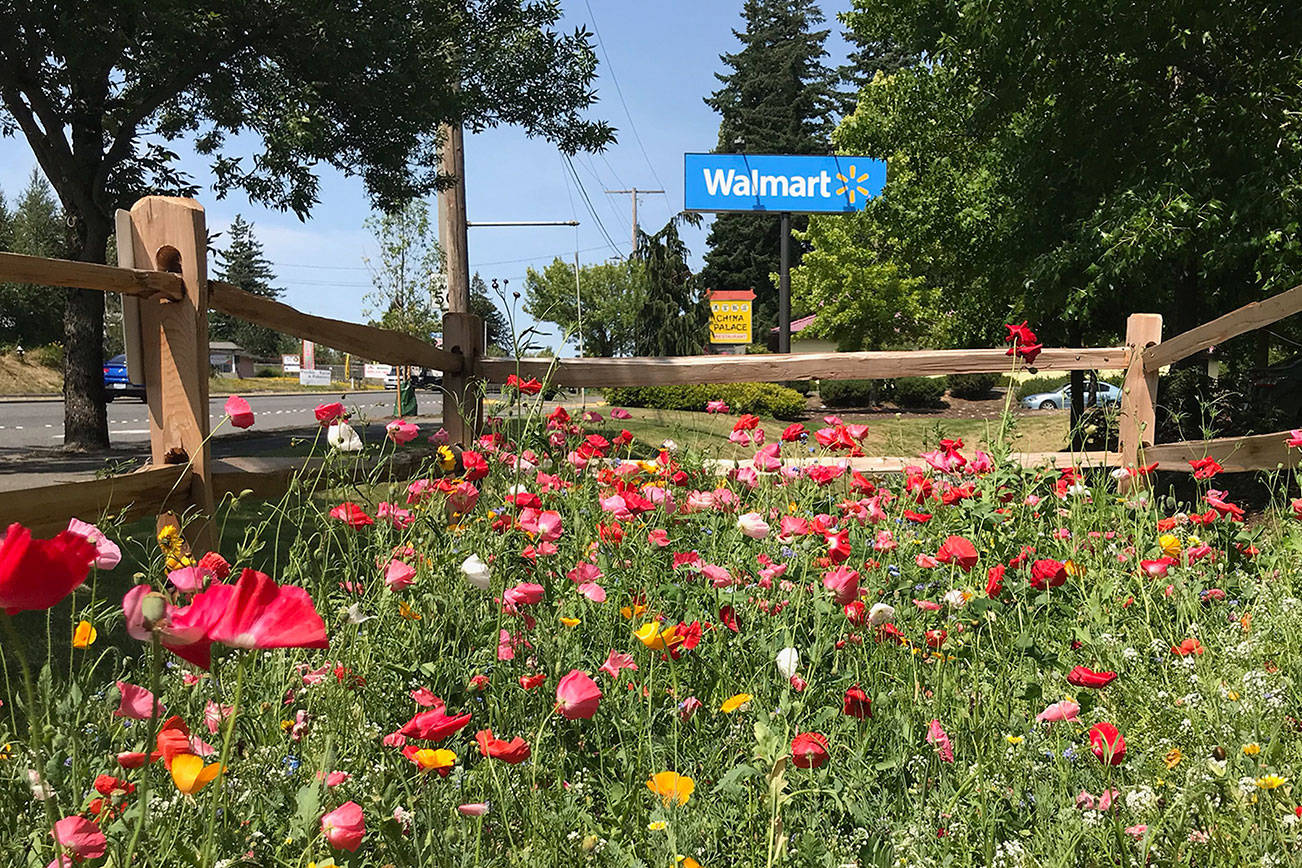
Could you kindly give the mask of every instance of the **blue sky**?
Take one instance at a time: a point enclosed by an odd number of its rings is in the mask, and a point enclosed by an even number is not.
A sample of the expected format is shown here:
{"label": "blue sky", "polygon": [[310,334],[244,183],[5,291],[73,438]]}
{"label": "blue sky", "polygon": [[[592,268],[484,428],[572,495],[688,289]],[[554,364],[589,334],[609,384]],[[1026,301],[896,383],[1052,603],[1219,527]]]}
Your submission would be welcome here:
{"label": "blue sky", "polygon": [[[486,278],[510,279],[510,289],[521,288],[527,267],[546,265],[556,254],[572,261],[576,248],[582,263],[599,262],[630,250],[630,196],[605,195],[604,189],[664,188],[667,194],[641,197],[639,225],[653,232],[683,206],[682,154],[714,148],[719,118],[701,101],[719,85],[713,74],[723,70],[718,55],[739,48],[731,30],[741,26],[741,0],[565,0],[564,29],[584,26],[600,35],[598,101],[592,113],[618,127],[618,142],[601,154],[576,156],[573,163],[615,250],[588,211],[555,147],[507,127],[466,138],[467,207],[470,220],[581,220],[580,228],[470,228],[469,264]],[[223,231],[237,212],[252,221],[277,271],[287,302],[307,312],[358,322],[370,281],[362,259],[376,247],[362,224],[371,211],[360,180],[323,172],[320,201],[306,224],[291,215],[256,207],[238,193],[219,201],[204,189],[211,178],[204,165],[179,142],[184,166],[197,180],[211,231]],[[36,163],[23,139],[0,139],[0,189],[11,202]],[[848,8],[850,0],[826,0],[821,4],[828,17],[830,64],[843,63],[845,48],[835,14]],[[686,235],[695,267],[701,266],[706,226]]]}

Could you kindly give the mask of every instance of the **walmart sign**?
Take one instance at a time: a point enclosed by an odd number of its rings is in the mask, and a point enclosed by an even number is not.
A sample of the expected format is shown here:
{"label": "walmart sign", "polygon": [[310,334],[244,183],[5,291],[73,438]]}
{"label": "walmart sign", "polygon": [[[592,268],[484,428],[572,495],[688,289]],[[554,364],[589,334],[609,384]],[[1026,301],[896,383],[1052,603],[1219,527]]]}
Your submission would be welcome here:
{"label": "walmart sign", "polygon": [[685,209],[691,211],[755,211],[821,213],[844,213],[862,210],[870,198],[880,194],[885,182],[886,172],[885,162],[864,157],[836,155],[831,156],[716,154],[685,154]]}

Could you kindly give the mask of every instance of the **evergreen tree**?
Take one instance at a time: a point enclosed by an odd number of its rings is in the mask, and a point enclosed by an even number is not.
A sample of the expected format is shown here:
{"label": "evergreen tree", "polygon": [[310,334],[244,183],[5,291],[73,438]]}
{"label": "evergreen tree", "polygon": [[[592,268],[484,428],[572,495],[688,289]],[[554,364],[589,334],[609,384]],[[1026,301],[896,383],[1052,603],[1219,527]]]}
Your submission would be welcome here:
{"label": "evergreen tree", "polygon": [[[0,204],[0,248],[27,255],[51,258],[67,258],[69,250],[65,220],[51,189],[39,171],[33,169],[27,186],[17,201],[11,214]],[[0,342],[21,344],[30,347],[59,341],[63,332],[63,296],[46,287],[18,284],[0,284]]]}
{"label": "evergreen tree", "polygon": [[[836,73],[825,64],[827,29],[813,29],[825,19],[814,0],[746,0],[743,11],[745,31],[733,33],[743,44],[740,52],[720,56],[732,72],[716,75],[723,86],[704,101],[720,115],[718,153],[753,153],[828,154],[836,99]],[[708,290],[755,290],[755,327],[762,332],[776,321],[777,291],[772,275],[779,270],[779,218],[774,214],[720,214],[710,229],[705,267],[699,277]],[[801,216],[793,217],[793,229],[804,230],[807,221]],[[792,265],[798,264],[800,248],[793,245]]]}
{"label": "evergreen tree", "polygon": [[477,271],[472,278],[470,290],[470,312],[476,314],[484,321],[486,329],[486,345],[506,352],[510,349],[512,336],[506,319],[490,296],[485,282]]}
{"label": "evergreen tree", "polygon": [[852,113],[858,101],[858,94],[872,82],[877,74],[892,75],[900,70],[917,65],[921,57],[903,50],[889,34],[867,35],[862,28],[854,27],[856,12],[841,13],[840,19],[848,26],[842,35],[853,47],[847,57],[847,63],[838,68],[838,77],[848,88],[848,92],[841,94],[841,111],[843,115]]}
{"label": "evergreen tree", "polygon": [[654,236],[639,231],[637,261],[643,268],[645,290],[639,316],[642,328],[637,337],[637,355],[656,356],[691,355],[700,353],[707,339],[709,309],[698,277],[692,273],[688,264],[689,251],[681,239],[678,228],[681,221],[699,226],[700,215],[683,213],[673,218]]}
{"label": "evergreen tree", "polygon": [[[219,279],[236,285],[245,291],[255,295],[275,299],[281,296],[282,290],[272,285],[276,278],[269,260],[265,257],[262,243],[254,236],[253,225],[237,214],[228,230],[229,242],[225,248],[217,251],[217,274]],[[280,352],[283,340],[281,335],[273,329],[224,314],[214,313],[210,315],[210,339],[235,342],[252,356],[270,357]]]}

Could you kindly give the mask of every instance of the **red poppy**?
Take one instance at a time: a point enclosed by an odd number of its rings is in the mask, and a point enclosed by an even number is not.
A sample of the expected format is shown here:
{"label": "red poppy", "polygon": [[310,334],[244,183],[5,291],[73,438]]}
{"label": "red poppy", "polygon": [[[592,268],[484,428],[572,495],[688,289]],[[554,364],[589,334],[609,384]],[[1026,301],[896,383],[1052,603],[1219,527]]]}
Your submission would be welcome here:
{"label": "red poppy", "polygon": [[719,615],[720,621],[729,629],[735,633],[740,632],[733,605],[725,605],[720,608]]}
{"label": "red poppy", "polygon": [[943,629],[934,629],[925,631],[925,636],[926,644],[933,649],[940,649],[943,645],[947,638],[947,631]]}
{"label": "red poppy", "polygon": [[1171,653],[1180,656],[1187,656],[1191,655],[1200,656],[1205,652],[1205,648],[1201,644],[1199,640],[1195,638],[1186,638],[1177,646],[1171,647]]}
{"label": "red poppy", "polygon": [[987,571],[987,579],[986,590],[987,596],[993,598],[998,596],[1003,591],[1003,579],[1007,568],[1002,564],[998,564]]}
{"label": "red poppy", "polygon": [[324,649],[329,647],[324,624],[307,592],[297,586],[279,586],[270,577],[251,569],[244,569],[236,585],[213,584],[195,596],[191,604],[171,614],[165,645],[169,647],[216,642],[232,647],[266,649],[291,647]]}
{"label": "red poppy", "polygon": [[219,553],[209,551],[200,560],[198,564],[198,570],[211,572],[218,581],[223,581],[230,576],[231,566]]}
{"label": "red poppy", "polygon": [[978,554],[973,544],[963,537],[951,535],[944,541],[936,555],[936,561],[947,564],[954,563],[965,572],[969,572],[976,564],[978,560]]}
{"label": "red poppy", "polygon": [[518,736],[508,743],[494,737],[491,730],[480,730],[476,735],[476,740],[482,756],[500,759],[509,764],[517,764],[529,758],[531,752],[530,745]]}
{"label": "red poppy", "polygon": [[793,423],[785,428],[781,435],[781,440],[788,442],[794,442],[799,440],[806,435],[806,428],[800,423]]}
{"label": "red poppy", "polygon": [[84,582],[97,555],[96,545],[82,535],[66,529],[47,541],[33,538],[30,531],[19,523],[10,524],[0,546],[0,605],[10,616],[22,611],[45,610],[51,608]]}
{"label": "red poppy", "polygon": [[872,717],[872,700],[861,687],[857,684],[845,691],[843,699],[843,711],[845,715],[861,719]]}
{"label": "red poppy", "polygon": [[1007,343],[1014,343],[1023,345],[1030,344],[1035,344],[1038,340],[1036,335],[1028,326],[1028,321],[1024,321],[1020,325],[1004,324],[1008,332],[1004,340]]}
{"label": "red poppy", "polygon": [[476,482],[489,474],[489,465],[482,455],[476,451],[466,450],[461,453],[461,459],[466,479],[471,482]]}
{"label": "red poppy", "polygon": [[819,733],[811,732],[799,734],[793,739],[791,744],[792,762],[796,767],[809,769],[818,768],[825,764],[830,757],[827,738]]}
{"label": "red poppy", "polygon": [[1223,467],[1214,459],[1209,456],[1187,462],[1193,470],[1193,477],[1196,479],[1209,479],[1223,471]]}
{"label": "red poppy", "polygon": [[518,678],[519,682],[525,690],[531,690],[542,684],[546,679],[546,673],[538,673],[531,675],[523,675]]}
{"label": "red poppy", "polygon": [[343,404],[338,402],[319,405],[315,408],[314,413],[317,420],[324,426],[328,425],[337,420],[345,415],[345,409]]}
{"label": "red poppy", "polygon": [[932,514],[917,512],[909,509],[905,509],[902,514],[905,519],[918,523],[925,523],[932,518]]}
{"label": "red poppy", "polygon": [[1031,571],[1030,584],[1038,590],[1043,590],[1047,587],[1058,587],[1065,583],[1068,577],[1065,566],[1062,562],[1052,559],[1039,559],[1032,564]]}
{"label": "red poppy", "polygon": [[1123,760],[1127,749],[1124,738],[1113,724],[1106,722],[1095,723],[1090,729],[1089,736],[1092,751],[1103,764],[1119,765]]}
{"label": "red poppy", "polygon": [[858,625],[863,624],[867,617],[867,606],[861,601],[856,599],[846,603],[843,607],[843,611],[847,619],[851,624]]}
{"label": "red poppy", "polygon": [[352,502],[345,502],[329,510],[329,517],[343,522],[352,528],[358,529],[374,524],[374,519],[370,516],[358,505]]}
{"label": "red poppy", "polygon": [[435,696],[435,703],[430,709],[417,714],[398,731],[403,735],[412,738],[436,742],[441,741],[465,727],[471,719],[470,713],[454,716],[448,716],[445,711],[445,703]]}
{"label": "red poppy", "polygon": [[828,557],[833,563],[840,564],[849,558],[851,551],[847,531],[842,531],[835,533],[825,533],[824,535],[828,548]]}
{"label": "red poppy", "polygon": [[1117,674],[1111,671],[1096,671],[1084,666],[1076,666],[1067,675],[1068,682],[1074,686],[1098,689],[1104,688],[1116,678]]}

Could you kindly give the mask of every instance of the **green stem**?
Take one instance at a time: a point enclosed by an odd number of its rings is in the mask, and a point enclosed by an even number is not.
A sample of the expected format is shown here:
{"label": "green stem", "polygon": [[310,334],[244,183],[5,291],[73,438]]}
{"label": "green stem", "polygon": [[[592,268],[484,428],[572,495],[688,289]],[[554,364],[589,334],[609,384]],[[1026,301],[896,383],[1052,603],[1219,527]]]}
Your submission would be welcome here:
{"label": "green stem", "polygon": [[[162,660],[161,645],[157,633],[152,636],[151,645],[152,649],[150,687],[153,697],[146,739],[144,748],[147,756],[150,752],[151,744],[155,742],[159,708],[160,677]],[[129,843],[125,865],[131,865],[135,851],[148,821],[150,785],[151,776],[145,775],[142,780],[139,798],[140,814]]]}
{"label": "green stem", "polygon": [[231,713],[228,718],[219,761],[221,768],[214,783],[215,790],[212,794],[212,799],[208,827],[200,859],[200,866],[211,866],[211,851],[217,823],[217,817],[221,793],[234,730],[240,707],[244,682],[249,659],[248,652],[242,654],[238,665],[236,682]]}

